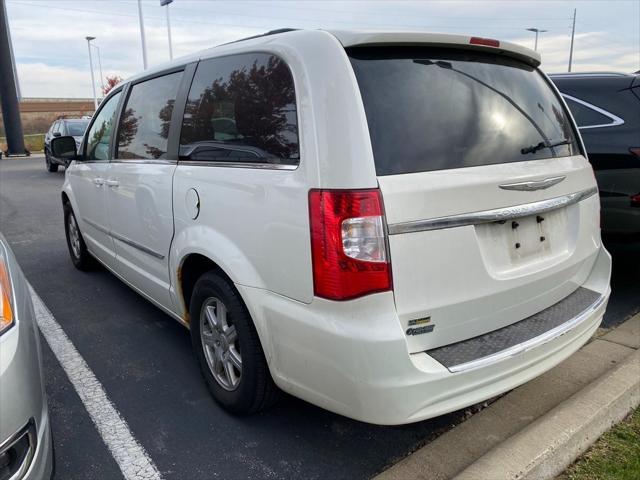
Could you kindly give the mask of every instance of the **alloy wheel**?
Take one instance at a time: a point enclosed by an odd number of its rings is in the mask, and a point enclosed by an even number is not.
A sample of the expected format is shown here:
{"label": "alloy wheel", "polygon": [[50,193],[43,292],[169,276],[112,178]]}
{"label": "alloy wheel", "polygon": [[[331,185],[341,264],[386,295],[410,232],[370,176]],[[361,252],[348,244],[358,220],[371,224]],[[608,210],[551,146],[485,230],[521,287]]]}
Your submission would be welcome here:
{"label": "alloy wheel", "polygon": [[200,335],[205,356],[209,368],[216,382],[227,391],[234,391],[240,383],[242,372],[242,361],[237,331],[234,325],[229,321],[226,306],[219,298],[211,297],[205,300],[201,309],[200,322]]}
{"label": "alloy wheel", "polygon": [[79,229],[74,215],[70,214],[68,217],[68,221],[69,241],[75,258],[80,258],[81,251],[80,236]]}

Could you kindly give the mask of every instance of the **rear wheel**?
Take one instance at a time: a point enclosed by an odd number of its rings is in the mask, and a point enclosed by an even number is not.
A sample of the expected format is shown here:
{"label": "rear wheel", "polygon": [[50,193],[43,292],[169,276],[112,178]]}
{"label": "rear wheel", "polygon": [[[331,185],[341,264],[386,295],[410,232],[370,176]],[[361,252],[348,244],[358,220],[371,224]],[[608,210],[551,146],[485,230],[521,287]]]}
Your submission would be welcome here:
{"label": "rear wheel", "polygon": [[196,283],[190,303],[192,345],[202,373],[214,398],[228,411],[241,414],[251,414],[270,406],[277,397],[277,388],[272,380],[256,330],[244,303],[231,283],[225,278],[213,272],[205,273]]}
{"label": "rear wheel", "polygon": [[50,172],[57,172],[58,170],[59,165],[58,164],[53,162],[50,156],[46,151],[45,154],[45,159],[47,170]]}
{"label": "rear wheel", "polygon": [[94,266],[95,262],[93,258],[87,249],[81,233],[74,213],[69,203],[65,203],[64,207],[65,230],[68,248],[74,266],[80,270],[88,270]]}

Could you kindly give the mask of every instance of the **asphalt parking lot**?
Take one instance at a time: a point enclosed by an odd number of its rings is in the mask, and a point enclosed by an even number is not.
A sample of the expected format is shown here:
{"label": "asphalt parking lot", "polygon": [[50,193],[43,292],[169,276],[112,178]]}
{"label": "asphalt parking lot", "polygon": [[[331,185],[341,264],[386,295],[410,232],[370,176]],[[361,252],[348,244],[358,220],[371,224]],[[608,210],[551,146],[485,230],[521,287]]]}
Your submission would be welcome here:
{"label": "asphalt parking lot", "polygon": [[[188,332],[104,270],[83,273],[74,269],[69,259],[64,236],[60,191],[64,178],[64,168],[55,174],[46,172],[42,156],[28,159],[5,159],[0,162],[0,229],[9,242],[28,279],[101,383],[138,441],[153,460],[165,479],[246,478],[367,478],[432,439],[465,417],[463,411],[416,424],[399,427],[378,427],[357,422],[322,410],[286,395],[271,411],[251,417],[235,417],[221,410],[210,397],[192,356]],[[112,479],[122,478],[118,467],[57,360],[43,340],[46,383],[56,447],[56,479]],[[604,324],[612,327],[640,310],[640,252],[615,253],[614,264],[613,293]]]}

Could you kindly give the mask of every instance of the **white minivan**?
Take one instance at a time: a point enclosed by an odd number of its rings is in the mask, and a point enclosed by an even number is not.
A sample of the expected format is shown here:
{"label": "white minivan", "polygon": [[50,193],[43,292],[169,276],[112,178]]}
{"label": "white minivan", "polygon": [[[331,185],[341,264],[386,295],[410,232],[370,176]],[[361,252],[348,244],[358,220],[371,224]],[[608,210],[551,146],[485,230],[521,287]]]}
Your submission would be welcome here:
{"label": "white minivan", "polygon": [[440,415],[498,395],[549,370],[582,346],[599,326],[609,297],[610,257],[601,244],[597,185],[572,117],[554,86],[539,69],[540,56],[521,46],[485,38],[417,32],[325,31],[283,30],[213,48],[143,73],[120,84],[100,103],[78,152],[70,137],[55,138],[52,147],[59,158],[72,158],[61,195],[72,263],[85,270],[95,259],[132,288],[190,329],[194,352],[214,399],[231,412],[252,413],[272,403],[279,389],[339,414],[375,424],[404,424]]}

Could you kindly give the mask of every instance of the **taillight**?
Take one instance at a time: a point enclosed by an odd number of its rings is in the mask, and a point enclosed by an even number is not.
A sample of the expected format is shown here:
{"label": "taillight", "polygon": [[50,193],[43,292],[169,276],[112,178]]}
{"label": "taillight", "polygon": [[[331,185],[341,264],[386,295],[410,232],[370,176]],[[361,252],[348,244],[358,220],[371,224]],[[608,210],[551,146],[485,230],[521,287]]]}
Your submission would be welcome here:
{"label": "taillight", "polygon": [[632,147],[628,150],[633,154],[638,157],[640,157],[640,147]]}
{"label": "taillight", "polygon": [[500,42],[498,40],[486,38],[476,37],[471,37],[469,41],[469,44],[476,45],[481,45],[486,46],[497,47],[496,48],[500,46]]}
{"label": "taillight", "polygon": [[392,288],[391,272],[385,237],[382,198],[379,189],[359,190],[326,190],[314,189],[309,192],[310,225],[314,287],[314,295],[333,300],[346,300],[377,292],[387,291]]}

